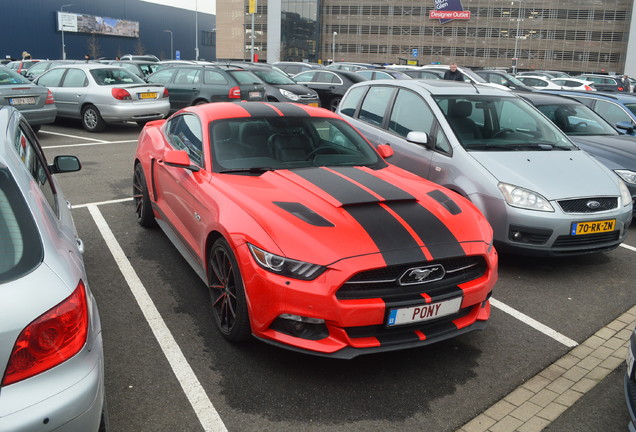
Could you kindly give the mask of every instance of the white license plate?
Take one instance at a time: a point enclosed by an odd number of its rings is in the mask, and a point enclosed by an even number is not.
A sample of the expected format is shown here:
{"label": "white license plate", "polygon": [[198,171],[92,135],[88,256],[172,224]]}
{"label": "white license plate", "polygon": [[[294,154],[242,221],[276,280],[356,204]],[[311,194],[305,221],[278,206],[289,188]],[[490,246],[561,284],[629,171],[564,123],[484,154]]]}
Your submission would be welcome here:
{"label": "white license plate", "polygon": [[35,98],[33,97],[23,97],[19,98],[11,98],[10,101],[10,105],[34,105],[35,103]]}
{"label": "white license plate", "polygon": [[453,299],[435,303],[427,304],[404,308],[398,308],[390,310],[387,322],[388,327],[427,321],[453,314],[459,311],[463,297],[459,297]]}
{"label": "white license plate", "polygon": [[628,355],[626,360],[627,366],[627,372],[629,377],[632,377],[634,373],[634,365],[635,361],[634,354],[631,348],[631,343],[628,349]]}
{"label": "white license plate", "polygon": [[249,97],[252,98],[261,98],[261,93],[257,91],[252,91],[250,92],[249,93]]}

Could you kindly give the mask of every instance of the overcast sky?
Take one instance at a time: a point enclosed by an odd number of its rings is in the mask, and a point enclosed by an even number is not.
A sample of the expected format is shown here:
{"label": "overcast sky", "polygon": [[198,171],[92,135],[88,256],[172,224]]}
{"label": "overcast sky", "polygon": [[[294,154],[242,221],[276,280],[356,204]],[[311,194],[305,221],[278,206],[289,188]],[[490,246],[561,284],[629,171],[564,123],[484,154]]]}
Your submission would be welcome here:
{"label": "overcast sky", "polygon": [[141,0],[144,1],[171,6],[191,10],[197,10],[204,13],[216,14],[216,0]]}

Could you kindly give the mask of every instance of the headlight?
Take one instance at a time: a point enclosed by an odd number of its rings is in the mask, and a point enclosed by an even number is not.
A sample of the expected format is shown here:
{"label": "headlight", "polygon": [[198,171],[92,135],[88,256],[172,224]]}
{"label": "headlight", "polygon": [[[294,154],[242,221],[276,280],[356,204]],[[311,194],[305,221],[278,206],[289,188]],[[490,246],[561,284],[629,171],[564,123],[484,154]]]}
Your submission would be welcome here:
{"label": "headlight", "polygon": [[511,206],[532,210],[548,212],[554,212],[554,210],[550,203],[541,195],[527,189],[504,183],[499,183],[498,186],[502,193],[507,204]]}
{"label": "headlight", "polygon": [[291,259],[273,254],[259,248],[253,245],[248,244],[249,249],[257,263],[263,268],[279,275],[304,280],[312,280],[316,278],[326,270],[326,267],[319,265]]}
{"label": "headlight", "polygon": [[636,184],[636,172],[630,170],[616,169],[618,170],[614,170],[614,171],[624,182],[632,184]]}
{"label": "headlight", "polygon": [[632,180],[628,183],[636,183],[635,180],[636,173],[626,170],[616,170],[615,172],[619,175],[620,179],[618,181],[619,188],[621,193],[621,199],[624,206],[628,206],[632,201],[632,197],[630,192],[624,182],[625,181],[629,181],[624,177],[625,173],[628,173],[628,179],[630,175]]}
{"label": "headlight", "polygon": [[292,100],[292,101],[296,101],[300,99],[300,97],[296,94],[287,90],[283,89],[280,89],[281,94],[286,98]]}

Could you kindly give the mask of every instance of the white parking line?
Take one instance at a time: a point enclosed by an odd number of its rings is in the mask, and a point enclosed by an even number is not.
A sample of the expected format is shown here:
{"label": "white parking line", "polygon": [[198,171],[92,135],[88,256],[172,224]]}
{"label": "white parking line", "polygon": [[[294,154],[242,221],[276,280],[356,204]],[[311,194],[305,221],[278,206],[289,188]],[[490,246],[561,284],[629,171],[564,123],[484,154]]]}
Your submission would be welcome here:
{"label": "white parking line", "polygon": [[542,333],[567,346],[568,347],[576,347],[579,343],[567,337],[548,327],[528,316],[505,304],[491,297],[490,301],[492,306],[503,311]]}
{"label": "white parking line", "polygon": [[42,129],[39,133],[47,134],[66,137],[70,138],[81,139],[85,140],[98,142],[102,143],[106,143],[107,141],[94,138],[85,137],[66,134],[49,131],[43,130]]}
{"label": "white parking line", "polygon": [[113,200],[89,203],[86,204],[72,205],[72,209],[81,208],[85,208],[91,206],[96,206],[124,202],[131,201],[134,199],[131,197],[127,198],[125,198]]}
{"label": "white parking line", "polygon": [[70,144],[63,145],[43,146],[42,145],[43,149],[68,148],[69,147],[92,146],[101,145],[106,145],[122,143],[128,143],[137,142],[137,140],[123,140],[121,141],[106,141],[86,143]]}
{"label": "white parking line", "polygon": [[218,413],[212,404],[201,384],[193,371],[142,283],[98,208],[95,204],[86,205],[128,285],[161,348],[205,431],[214,432],[228,432]]}
{"label": "white parking line", "polygon": [[636,252],[636,247],[630,246],[622,243],[621,245],[620,243],[620,246],[626,249]]}

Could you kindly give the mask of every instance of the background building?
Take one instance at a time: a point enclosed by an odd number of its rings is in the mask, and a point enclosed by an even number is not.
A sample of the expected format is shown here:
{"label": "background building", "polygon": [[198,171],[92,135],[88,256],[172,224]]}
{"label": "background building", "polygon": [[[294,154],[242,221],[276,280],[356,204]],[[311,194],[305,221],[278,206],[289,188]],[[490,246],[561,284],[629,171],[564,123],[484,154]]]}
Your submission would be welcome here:
{"label": "background building", "polygon": [[[633,0],[560,0],[462,0],[463,9],[470,12],[470,19],[457,19],[443,24],[437,19],[428,18],[435,9],[435,0],[282,0],[281,44],[280,60],[326,61],[334,56],[336,61],[353,61],[379,63],[405,63],[409,61],[421,64],[456,61],[461,65],[472,67],[511,67],[516,57],[518,70],[547,69],[581,72],[621,73],[633,66],[627,53],[630,31],[634,37]],[[267,0],[259,0],[254,29],[251,28],[251,17],[247,13],[247,0],[217,0],[219,41],[227,36],[228,42],[234,38],[244,39],[242,44],[223,44],[219,47],[218,58],[249,58],[250,37],[254,34],[256,50],[262,60],[267,52],[266,24]],[[290,33],[294,38],[294,43],[289,43]],[[320,33],[314,37],[316,27]],[[226,14],[233,18],[226,20]]]}
{"label": "background building", "polygon": [[[78,21],[82,29],[91,28],[95,33],[64,31],[67,59],[83,59],[85,54],[112,58],[126,54],[153,54],[162,59],[169,59],[175,56],[174,52],[179,51],[182,59],[194,59],[197,45],[199,49],[199,59],[216,59],[215,15],[208,14],[136,0],[110,0],[106,1],[84,0],[23,0],[3,6],[3,23],[0,27],[0,57],[20,58],[23,51],[29,52],[35,59],[62,59],[62,34],[58,27],[57,13],[63,8],[63,13],[80,14]],[[118,26],[109,28],[95,18],[106,18],[123,21]],[[138,35],[133,31],[127,31],[128,27],[135,29],[138,23]],[[127,34],[134,36],[117,36],[112,33]]]}

